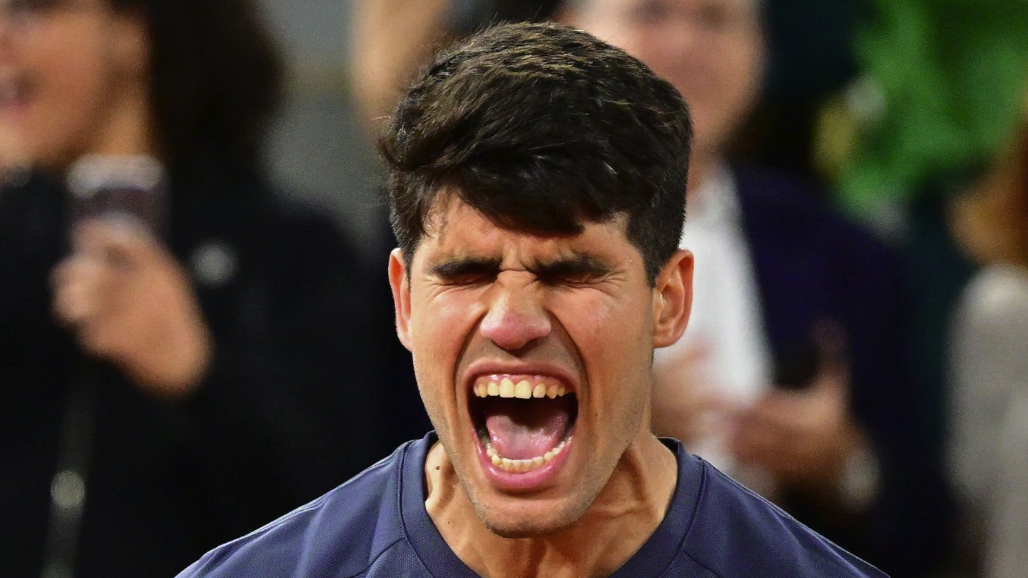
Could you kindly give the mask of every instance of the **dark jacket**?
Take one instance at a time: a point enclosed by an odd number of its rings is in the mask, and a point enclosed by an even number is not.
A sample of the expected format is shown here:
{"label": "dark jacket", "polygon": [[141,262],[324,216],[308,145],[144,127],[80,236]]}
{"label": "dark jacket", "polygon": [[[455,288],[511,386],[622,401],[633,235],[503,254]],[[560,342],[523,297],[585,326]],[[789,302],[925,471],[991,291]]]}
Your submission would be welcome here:
{"label": "dark jacket", "polygon": [[880,492],[867,510],[856,518],[837,519],[820,503],[797,492],[786,496],[784,505],[788,511],[838,543],[899,578],[922,575],[944,556],[951,506],[935,449],[924,435],[924,420],[911,373],[909,301],[903,283],[899,261],[884,245],[819,202],[817,193],[795,180],[771,173],[736,169],[735,173],[745,233],[754,264],[768,340],[778,365],[789,365],[811,348],[814,327],[827,320],[844,328],[852,378],[850,403],[854,415],[870,437],[881,469]]}
{"label": "dark jacket", "polygon": [[11,578],[40,576],[51,503],[51,481],[58,467],[60,447],[85,474],[84,508],[77,544],[76,577],[172,576],[211,547],[250,531],[335,486],[389,452],[407,433],[395,434],[383,413],[390,397],[416,396],[415,392],[391,391],[389,382],[369,383],[381,367],[409,361],[382,359],[382,351],[396,351],[390,313],[370,306],[369,291],[387,291],[383,265],[372,283],[333,223],[284,203],[259,178],[208,171],[189,177],[173,175],[168,246],[192,275],[197,296],[215,341],[214,363],[198,392],[184,403],[170,404],[144,395],[111,366],[86,357],[51,314],[50,272],[67,251],[65,195],[61,188],[35,177],[22,187],[7,187],[0,194],[0,540],[0,569]]}

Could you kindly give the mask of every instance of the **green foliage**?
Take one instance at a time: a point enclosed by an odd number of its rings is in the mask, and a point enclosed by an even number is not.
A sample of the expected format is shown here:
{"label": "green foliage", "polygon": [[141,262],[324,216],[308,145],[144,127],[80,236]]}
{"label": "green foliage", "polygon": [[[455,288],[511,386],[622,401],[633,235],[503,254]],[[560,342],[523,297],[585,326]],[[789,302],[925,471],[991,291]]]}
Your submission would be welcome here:
{"label": "green foliage", "polygon": [[857,51],[862,70],[885,104],[872,118],[860,119],[857,149],[851,163],[841,174],[839,188],[843,203],[863,213],[885,201],[902,202],[919,189],[993,158],[1009,139],[1020,115],[1024,115],[1028,82],[1028,0],[875,0],[877,16],[858,33]]}

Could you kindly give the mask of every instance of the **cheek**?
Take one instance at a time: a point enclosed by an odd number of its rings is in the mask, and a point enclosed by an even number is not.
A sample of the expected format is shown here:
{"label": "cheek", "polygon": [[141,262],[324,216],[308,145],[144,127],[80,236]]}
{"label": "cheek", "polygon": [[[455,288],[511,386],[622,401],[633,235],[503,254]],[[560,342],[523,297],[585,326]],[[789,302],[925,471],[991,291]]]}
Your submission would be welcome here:
{"label": "cheek", "polygon": [[439,294],[428,300],[413,294],[411,305],[412,314],[410,327],[413,359],[416,376],[424,398],[432,397],[433,403],[452,396],[458,359],[470,332],[474,327],[474,317],[468,313],[473,310],[472,306],[458,297]]}
{"label": "cheek", "polygon": [[683,82],[683,94],[692,107],[697,148],[715,151],[723,145],[725,140],[747,114],[758,93],[761,80],[759,67],[748,57],[738,56],[734,58],[718,57],[719,65],[707,69],[706,73],[696,76],[706,78],[707,82],[698,84],[692,81]]}
{"label": "cheek", "polygon": [[618,454],[638,435],[650,399],[649,395],[652,347],[652,318],[641,309],[610,309],[595,308],[581,317],[585,322],[574,333],[590,387],[589,410],[594,424],[604,424],[601,446],[615,449]]}
{"label": "cheek", "polygon": [[438,356],[450,357],[447,352],[455,353],[456,345],[466,339],[468,330],[474,323],[472,316],[473,304],[457,295],[438,294],[427,298],[412,295],[411,306],[411,337],[415,354],[419,352],[430,353],[437,362],[443,359]]}
{"label": "cheek", "polygon": [[747,45],[734,50],[731,58],[726,58],[725,63],[720,73],[719,84],[726,95],[738,109],[745,106],[750,100],[754,99],[762,81],[762,73],[758,46]]}
{"label": "cheek", "polygon": [[[450,391],[452,382],[445,377],[447,373],[443,367],[451,365],[444,362],[443,351],[435,341],[416,338],[413,341],[412,358],[418,390],[427,413],[434,428],[442,434],[447,431],[446,424],[450,421],[446,418],[447,412],[447,400],[451,399]],[[426,334],[432,327],[418,326],[415,333],[420,337]]]}
{"label": "cheek", "polygon": [[683,59],[680,51],[662,41],[662,37],[658,32],[644,31],[638,31],[631,36],[632,41],[622,48],[643,62],[657,74],[668,79],[680,89],[679,85],[683,79],[675,77],[686,77],[676,72],[683,67]]}
{"label": "cheek", "polygon": [[52,163],[64,158],[72,158],[85,152],[86,143],[95,138],[104,120],[104,105],[110,102],[110,80],[102,47],[95,41],[74,42],[70,37],[51,41],[29,58],[25,71],[34,88],[34,95],[23,124],[25,143],[32,158],[43,164]]}
{"label": "cheek", "polygon": [[653,317],[649,300],[624,301],[601,298],[586,300],[569,299],[565,300],[556,299],[551,302],[550,309],[567,332],[577,349],[590,381],[619,381],[632,378],[631,374],[637,374],[639,368],[631,365],[632,360],[648,358],[652,350]]}

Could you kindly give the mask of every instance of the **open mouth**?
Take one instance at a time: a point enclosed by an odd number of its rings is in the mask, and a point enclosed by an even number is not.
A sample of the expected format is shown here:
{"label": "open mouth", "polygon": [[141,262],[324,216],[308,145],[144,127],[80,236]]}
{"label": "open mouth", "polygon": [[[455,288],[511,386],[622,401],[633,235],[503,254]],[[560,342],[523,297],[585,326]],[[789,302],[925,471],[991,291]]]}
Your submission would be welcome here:
{"label": "open mouth", "polygon": [[578,403],[576,394],[567,390],[565,386],[549,378],[537,376],[504,376],[492,375],[481,377],[475,382],[469,404],[470,413],[481,444],[493,466],[508,473],[527,473],[544,467],[563,452],[571,438],[578,412]]}

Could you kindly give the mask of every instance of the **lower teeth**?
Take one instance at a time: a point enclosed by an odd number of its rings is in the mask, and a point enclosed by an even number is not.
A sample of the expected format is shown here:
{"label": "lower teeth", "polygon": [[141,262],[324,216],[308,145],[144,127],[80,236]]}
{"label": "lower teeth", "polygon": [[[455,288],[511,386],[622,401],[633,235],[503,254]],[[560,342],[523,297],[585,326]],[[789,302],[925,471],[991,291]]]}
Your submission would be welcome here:
{"label": "lower teeth", "polygon": [[512,459],[500,457],[497,451],[491,441],[486,441],[484,446],[487,454],[493,465],[504,471],[515,473],[522,473],[536,469],[548,463],[562,452],[571,438],[564,439],[554,448],[546,452],[543,456],[539,456],[529,459]]}

